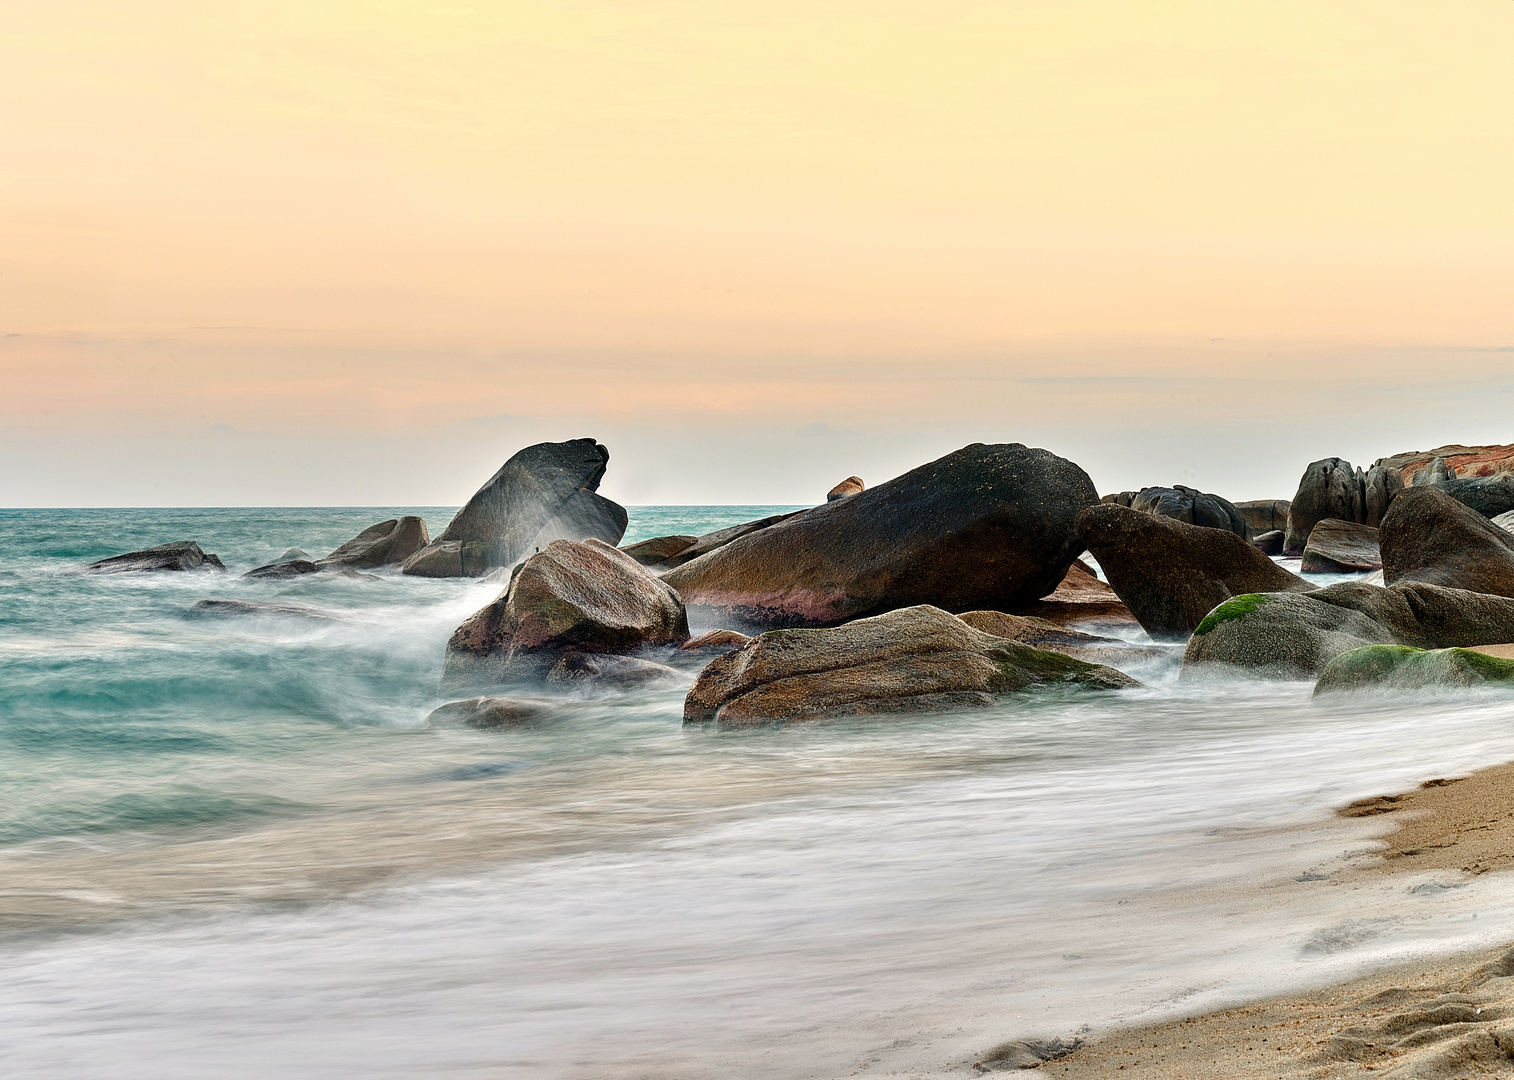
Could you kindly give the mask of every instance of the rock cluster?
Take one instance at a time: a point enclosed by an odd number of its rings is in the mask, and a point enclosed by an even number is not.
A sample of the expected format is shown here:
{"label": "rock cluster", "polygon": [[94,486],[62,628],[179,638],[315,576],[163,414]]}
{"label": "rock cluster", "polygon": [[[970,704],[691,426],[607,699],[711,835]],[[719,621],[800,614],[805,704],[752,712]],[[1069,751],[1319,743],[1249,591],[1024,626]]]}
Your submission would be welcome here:
{"label": "rock cluster", "polygon": [[1332,519],[1374,527],[1378,527],[1394,495],[1405,487],[1398,469],[1379,464],[1364,472],[1341,458],[1329,458],[1310,463],[1301,478],[1297,492],[1290,503],[1284,542],[1284,555],[1302,555],[1311,533],[1320,520]]}
{"label": "rock cluster", "polygon": [[1101,501],[1203,527],[1226,530],[1244,538],[1249,535],[1247,524],[1236,505],[1219,496],[1202,492],[1183,485],[1169,487],[1148,487],[1136,492],[1127,491],[1103,497]]}

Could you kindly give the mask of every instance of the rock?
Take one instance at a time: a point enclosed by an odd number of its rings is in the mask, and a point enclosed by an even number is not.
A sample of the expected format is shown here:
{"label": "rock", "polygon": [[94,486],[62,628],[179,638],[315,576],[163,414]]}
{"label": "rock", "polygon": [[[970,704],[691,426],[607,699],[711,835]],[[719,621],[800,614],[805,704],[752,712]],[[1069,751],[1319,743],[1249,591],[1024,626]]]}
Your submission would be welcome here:
{"label": "rock", "polygon": [[762,634],[737,651],[715,659],[702,672],[685,699],[685,723],[715,722],[738,724],[862,715],[953,711],[990,705],[999,697],[1035,686],[1075,686],[1093,689],[1115,689],[1140,685],[1120,672],[982,633],[937,607],[920,605],[854,621],[836,628],[781,630]]}
{"label": "rock", "polygon": [[315,621],[334,622],[346,621],[339,616],[313,608],[296,605],[270,604],[231,600],[207,599],[196,602],[187,612],[194,616],[254,617],[265,616],[306,619]]}
{"label": "rock", "polygon": [[865,485],[861,478],[856,476],[851,476],[839,483],[828,492],[826,498],[828,502],[834,501],[857,494],[865,490]]}
{"label": "rock", "polygon": [[1255,548],[1270,557],[1283,555],[1285,533],[1279,529],[1255,535],[1250,541]]}
{"label": "rock", "polygon": [[1444,458],[1437,456],[1431,460],[1426,468],[1415,473],[1411,482],[1414,487],[1440,485],[1456,477],[1455,469],[1448,466]]}
{"label": "rock", "polygon": [[555,689],[580,689],[593,694],[620,693],[638,690],[651,690],[685,686],[689,681],[687,676],[671,667],[635,657],[575,652],[568,652],[561,656],[546,675],[545,684]]}
{"label": "rock", "polygon": [[1451,471],[1463,478],[1489,476],[1502,472],[1514,471],[1514,444],[1478,446],[1453,444],[1426,451],[1414,451],[1401,453],[1379,460],[1378,464],[1398,471],[1405,483],[1411,483],[1416,474],[1430,466],[1437,457],[1443,459],[1448,478]]}
{"label": "rock", "polygon": [[1347,691],[1374,690],[1408,690],[1438,687],[1472,687],[1492,683],[1514,684],[1514,660],[1497,658],[1478,651],[1459,648],[1424,650],[1401,645],[1372,645],[1335,656],[1322,670],[1315,687],[1315,695]]}
{"label": "rock", "polygon": [[1135,494],[1129,505],[1131,509],[1167,517],[1202,527],[1221,529],[1235,533],[1243,538],[1247,536],[1246,524],[1235,506],[1223,498],[1181,485],[1170,487],[1148,487]]}
{"label": "rock", "polygon": [[347,566],[357,568],[368,568],[400,564],[429,543],[428,532],[424,520],[416,516],[406,516],[398,519],[391,519],[369,527],[319,561],[321,566]]}
{"label": "rock", "polygon": [[670,567],[676,567],[729,544],[739,538],[770,527],[805,511],[794,511],[732,526],[698,537],[694,543],[675,555],[668,558],[665,564]]}
{"label": "rock", "polygon": [[1378,529],[1335,519],[1323,519],[1311,532],[1303,554],[1301,570],[1308,573],[1342,573],[1369,572],[1382,568]]}
{"label": "rock", "polygon": [[960,614],[959,618],[973,628],[989,634],[1038,649],[1061,653],[1089,663],[1102,664],[1118,668],[1125,664],[1164,659],[1170,655],[1169,650],[1161,647],[1134,646],[1118,639],[1074,631],[1045,620],[993,611],[976,611]]}
{"label": "rock", "polygon": [[1359,523],[1375,528],[1379,526],[1392,500],[1405,486],[1398,470],[1378,463],[1366,472],[1363,484],[1363,520]]}
{"label": "rock", "polygon": [[443,675],[443,686],[524,681],[542,682],[561,657],[567,652],[623,654],[648,646],[678,644],[689,639],[686,613],[677,593],[630,557],[607,544],[592,539],[581,543],[558,541],[524,561],[501,596],[460,625],[448,642]]}
{"label": "rock", "polygon": [[286,578],[321,573],[322,567],[313,561],[296,559],[284,562],[279,562],[257,567],[243,574],[243,578]]}
{"label": "rock", "polygon": [[1350,463],[1338,458],[1328,458],[1310,464],[1301,478],[1298,490],[1290,504],[1288,525],[1285,534],[1284,555],[1301,555],[1310,533],[1319,521],[1330,518],[1359,523],[1365,521],[1364,477],[1359,469],[1353,469]]}
{"label": "rock", "polygon": [[547,715],[553,710],[549,703],[505,697],[474,697],[445,704],[430,713],[426,721],[427,726],[453,726],[458,725],[479,728],[500,728],[526,725]]}
{"label": "rock", "polygon": [[1212,664],[1240,668],[1268,677],[1293,678],[1314,677],[1334,656],[1369,645],[1395,644],[1432,649],[1455,647],[1466,648],[1514,640],[1514,600],[1413,582],[1382,588],[1358,582],[1343,582],[1306,594],[1279,593],[1238,596],[1219,606],[1203,620],[1188,643],[1182,667],[1185,676]]}
{"label": "rock", "polygon": [[1514,533],[1514,511],[1510,511],[1496,516],[1491,519],[1492,523],[1498,526],[1508,532]]}
{"label": "rock", "polygon": [[611,544],[618,543],[626,523],[623,509],[595,494],[607,467],[609,452],[590,438],[537,444],[515,453],[467,503],[435,541],[415,552],[402,565],[403,573],[421,576],[483,576],[495,568],[510,566],[537,548],[544,548],[557,539],[579,540],[592,537]]}
{"label": "rock", "polygon": [[620,548],[623,552],[642,565],[656,566],[665,564],[672,558],[696,543],[699,538],[691,535],[672,535],[653,538]]}
{"label": "rock", "polygon": [[1017,614],[1066,627],[1083,626],[1138,627],[1139,623],[1111,587],[1100,579],[1080,560],[1076,560],[1056,589],[1042,599],[1017,609]]}
{"label": "rock", "polygon": [[1492,518],[1514,510],[1514,475],[1506,473],[1488,477],[1455,478],[1438,485],[1439,489],[1486,517]]}
{"label": "rock", "polygon": [[1414,581],[1502,596],[1514,596],[1514,536],[1435,486],[1406,488],[1395,500],[1380,529],[1384,579],[1390,585],[1400,581]]}
{"label": "rock", "polygon": [[298,547],[291,547],[276,559],[271,561],[270,565],[298,560],[308,561],[312,561],[313,557]]}
{"label": "rock", "polygon": [[897,608],[926,603],[954,611],[982,609],[1013,610],[1053,591],[1083,547],[1072,522],[1079,510],[1098,502],[1091,481],[1080,467],[1047,451],[1014,444],[974,444],[861,493],[796,514],[673,569],[663,578],[693,607],[703,608],[708,622],[762,627],[831,625]]}
{"label": "rock", "polygon": [[1315,586],[1283,569],[1235,533],[1186,524],[1176,520],[1107,504],[1087,509],[1076,518],[1079,535],[1098,561],[1115,592],[1153,638],[1179,638],[1187,636],[1214,607],[1232,596],[1255,592],[1308,591]]}
{"label": "rock", "polygon": [[217,555],[206,553],[194,541],[178,541],[143,550],[99,560],[84,568],[89,572],[106,573],[176,571],[224,571],[225,567]]}
{"label": "rock", "polygon": [[1288,515],[1291,504],[1290,500],[1274,500],[1270,499],[1239,502],[1234,505],[1252,536],[1274,531],[1286,531]]}
{"label": "rock", "polygon": [[724,654],[740,648],[752,639],[748,636],[731,630],[717,629],[698,636],[678,646],[679,652],[710,653]]}

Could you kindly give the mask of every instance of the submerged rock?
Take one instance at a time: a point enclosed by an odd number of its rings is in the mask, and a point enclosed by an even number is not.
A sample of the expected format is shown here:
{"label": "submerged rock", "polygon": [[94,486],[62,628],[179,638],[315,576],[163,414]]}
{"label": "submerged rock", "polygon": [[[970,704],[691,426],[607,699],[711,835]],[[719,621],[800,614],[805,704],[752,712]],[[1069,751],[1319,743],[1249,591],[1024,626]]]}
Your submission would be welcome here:
{"label": "submerged rock", "polygon": [[298,560],[311,561],[313,557],[303,550],[297,547],[292,547],[288,549],[277,558],[271,561],[270,565]]}
{"label": "submerged rock", "polygon": [[1437,487],[1410,487],[1396,498],[1381,528],[1382,563],[1386,582],[1414,581],[1514,598],[1514,536]]}
{"label": "submerged rock", "polygon": [[580,543],[558,540],[522,563],[503,595],[461,624],[448,642],[443,675],[443,686],[524,681],[541,683],[566,652],[624,654],[648,646],[675,645],[689,639],[686,611],[676,592],[631,558],[612,546],[593,539]]}
{"label": "submerged rock", "polygon": [[519,451],[473,496],[436,540],[412,554],[402,565],[403,573],[421,576],[483,576],[495,568],[510,566],[537,548],[545,548],[556,539],[579,540],[594,538],[612,545],[618,543],[625,530],[625,510],[595,494],[607,467],[609,453],[603,446],[588,438],[537,444]]}
{"label": "submerged rock", "polygon": [[552,707],[549,703],[506,697],[491,697],[483,696],[447,703],[432,711],[425,722],[430,726],[465,726],[479,728],[497,728],[523,726],[550,714]]}
{"label": "submerged rock", "polygon": [[1336,519],[1324,519],[1314,527],[1305,546],[1301,566],[1301,571],[1313,573],[1340,573],[1369,572],[1382,568],[1378,529]]}
{"label": "submerged rock", "polygon": [[1315,689],[1316,695],[1345,691],[1382,689],[1405,690],[1439,687],[1472,687],[1495,682],[1514,686],[1514,660],[1495,657],[1481,652],[1459,648],[1424,650],[1402,645],[1374,645],[1346,652],[1332,659],[1320,673]]}
{"label": "submerged rock", "polygon": [[592,694],[621,693],[639,690],[665,689],[686,685],[689,677],[672,667],[637,657],[577,652],[569,652],[562,655],[547,673],[544,683],[555,689],[578,689]]}
{"label": "submerged rock", "polygon": [[333,622],[346,621],[339,616],[313,608],[298,605],[272,604],[232,600],[208,599],[196,602],[189,610],[190,615],[231,617],[264,616],[305,619],[314,621]]}
{"label": "submerged rock", "polygon": [[286,560],[257,567],[243,574],[243,578],[288,578],[320,573],[323,567],[312,561],[303,559]]}
{"label": "submerged rock", "polygon": [[684,722],[741,724],[865,715],[953,711],[990,705],[1001,696],[1038,686],[1075,686],[1090,689],[1118,689],[1140,685],[1120,672],[980,632],[939,608],[921,605],[851,622],[837,628],[784,630],[764,633],[739,650],[710,662],[690,690],[685,703]]}
{"label": "submerged rock", "polygon": [[86,571],[98,573],[151,572],[171,571],[176,572],[197,570],[210,571],[225,571],[225,566],[217,555],[204,552],[195,541],[177,541],[151,548],[107,558],[88,564]]}
{"label": "submerged rock", "polygon": [[865,485],[862,479],[856,476],[851,476],[839,483],[828,492],[826,498],[828,503],[857,494],[865,490]]}
{"label": "submerged rock", "polygon": [[424,520],[416,516],[405,516],[401,518],[388,520],[369,527],[319,561],[320,566],[345,566],[357,568],[369,568],[400,564],[429,543],[429,536]]}
{"label": "submerged rock", "polygon": [[928,604],[954,611],[981,609],[1013,610],[1055,590],[1083,546],[1072,524],[1078,511],[1098,501],[1091,481],[1080,467],[1047,451],[1016,444],[973,444],[876,487],[796,514],[669,571],[664,580],[678,590],[690,607],[705,608],[707,622],[764,627],[827,626],[901,607]]}
{"label": "submerged rock", "polygon": [[1206,528],[1106,503],[1084,511],[1077,519],[1079,535],[1098,561],[1115,592],[1152,637],[1179,638],[1187,636],[1216,605],[1233,596],[1250,592],[1307,591],[1315,586],[1280,567],[1239,536],[1224,530]]}

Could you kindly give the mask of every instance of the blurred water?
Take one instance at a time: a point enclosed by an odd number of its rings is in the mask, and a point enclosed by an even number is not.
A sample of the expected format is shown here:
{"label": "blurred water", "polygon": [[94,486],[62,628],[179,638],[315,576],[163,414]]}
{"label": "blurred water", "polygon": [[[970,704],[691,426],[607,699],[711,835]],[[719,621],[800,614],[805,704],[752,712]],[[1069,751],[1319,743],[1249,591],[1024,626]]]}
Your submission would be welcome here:
{"label": "blurred water", "polygon": [[[1514,893],[1499,878],[1410,894],[1418,879],[1343,884],[1336,873],[1347,853],[1368,848],[1380,821],[1333,823],[1332,806],[1508,758],[1514,703],[1492,693],[1316,704],[1304,683],[1178,684],[1172,661],[1131,669],[1148,688],[1112,696],[1032,696],[982,713],[799,725],[737,732],[682,728],[679,690],[601,702],[569,702],[534,727],[494,732],[427,728],[447,634],[499,586],[425,579],[241,581],[236,574],[295,545],[320,556],[377,519],[419,511],[437,531],[451,515],[446,508],[0,512],[0,1068],[24,1076],[841,1076],[861,1067],[950,1073],[1000,1039],[1133,1020],[1338,976],[1365,963],[1495,939],[1514,931]],[[70,571],[88,560],[173,539],[195,539],[225,559],[231,574],[81,576]],[[668,532],[699,533],[786,507],[632,508],[628,541]],[[186,608],[205,596],[318,606],[344,621],[186,618]]]}

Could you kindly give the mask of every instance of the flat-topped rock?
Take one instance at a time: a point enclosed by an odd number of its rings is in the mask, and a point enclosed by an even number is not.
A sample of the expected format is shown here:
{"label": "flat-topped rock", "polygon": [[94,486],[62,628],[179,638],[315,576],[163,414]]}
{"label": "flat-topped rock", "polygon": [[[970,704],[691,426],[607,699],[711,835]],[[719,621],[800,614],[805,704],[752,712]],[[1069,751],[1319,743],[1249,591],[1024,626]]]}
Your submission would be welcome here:
{"label": "flat-topped rock", "polygon": [[1301,567],[1301,571],[1315,573],[1363,573],[1382,569],[1382,561],[1378,529],[1337,519],[1324,519],[1314,527],[1305,546]]}

